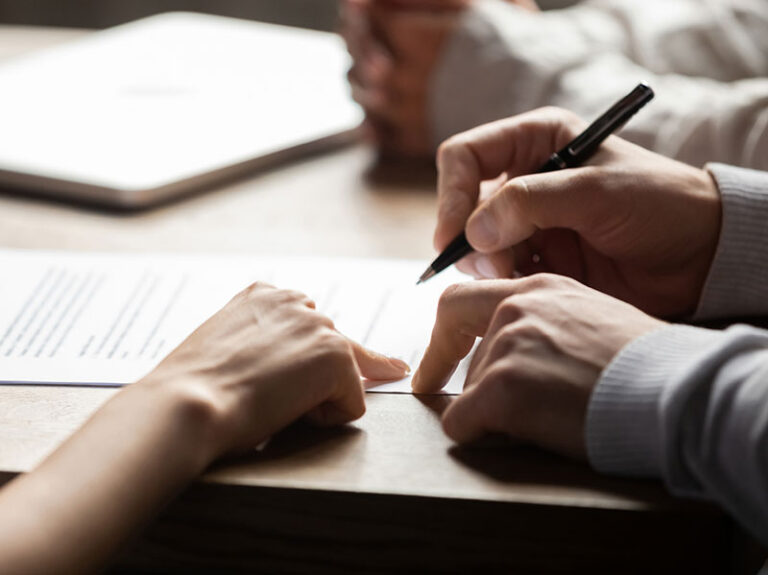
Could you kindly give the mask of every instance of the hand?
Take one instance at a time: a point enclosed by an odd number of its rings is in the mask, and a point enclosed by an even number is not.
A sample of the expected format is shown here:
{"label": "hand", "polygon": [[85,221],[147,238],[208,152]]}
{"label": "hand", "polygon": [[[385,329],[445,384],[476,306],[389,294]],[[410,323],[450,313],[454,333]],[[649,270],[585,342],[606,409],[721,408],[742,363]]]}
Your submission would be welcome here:
{"label": "hand", "polygon": [[365,410],[360,375],[375,378],[401,378],[408,368],[402,362],[377,355],[349,341],[334,330],[331,322],[313,309],[314,303],[301,294],[256,284],[241,293],[189,337],[144,379],[123,389],[108,401],[76,432],[32,472],[3,487],[0,498],[0,571],[17,573],[94,572],[103,570],[114,551],[143,525],[184,486],[222,454],[257,445],[290,422],[307,413],[320,424],[342,423],[360,416]]}
{"label": "hand", "polygon": [[335,330],[330,320],[314,310],[314,303],[301,293],[276,289],[263,284],[255,284],[241,293],[197,330],[135,387],[173,389],[186,399],[182,404],[204,415],[200,418],[210,425],[211,452],[213,458],[231,451],[253,447],[306,413],[316,423],[324,425],[342,424],[360,417],[366,411],[360,375],[372,379],[399,379],[407,373],[409,367],[399,360],[386,358],[349,341]]}
{"label": "hand", "polygon": [[573,457],[585,458],[584,424],[590,395],[602,372],[620,350],[632,340],[665,324],[627,304],[584,286],[571,279],[546,273],[516,280],[485,280],[452,286],[442,296],[430,344],[413,379],[413,390],[418,393],[435,392],[444,386],[462,358],[471,351],[477,335],[484,338],[474,355],[463,392],[443,414],[443,426],[449,436],[459,443],[470,442],[489,432],[501,432],[516,440],[527,442]]}
{"label": "hand", "polygon": [[616,137],[609,137],[586,167],[532,175],[554,151],[558,151],[584,129],[585,123],[571,113],[553,108],[545,108],[477,128],[448,140],[438,152],[438,221],[434,241],[440,251],[465,228],[469,243],[478,251],[460,262],[459,268],[478,277],[508,277],[543,272],[561,273],[658,316],[681,316],[694,313],[719,237],[721,210],[719,194],[711,177],[702,170],[659,156]]}
{"label": "hand", "polygon": [[[349,74],[354,99],[366,110],[368,133],[377,145],[386,151],[411,156],[424,156],[432,153],[431,128],[428,118],[429,85],[436,63],[447,40],[459,24],[462,13],[473,0],[343,0],[341,8],[341,31],[354,62]],[[529,9],[537,9],[533,0],[517,0],[511,3]]]}

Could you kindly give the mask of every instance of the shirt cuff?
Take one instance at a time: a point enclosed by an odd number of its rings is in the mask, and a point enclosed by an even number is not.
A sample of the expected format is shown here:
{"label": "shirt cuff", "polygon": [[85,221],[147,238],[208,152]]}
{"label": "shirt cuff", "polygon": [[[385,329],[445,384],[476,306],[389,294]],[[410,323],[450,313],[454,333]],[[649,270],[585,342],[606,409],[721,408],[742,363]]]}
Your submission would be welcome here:
{"label": "shirt cuff", "polygon": [[691,357],[718,340],[719,332],[682,325],[670,325],[651,332],[633,341],[620,352],[603,372],[592,394],[588,408],[586,427],[586,443],[589,462],[597,471],[611,474],[646,477],[663,477],[665,457],[664,448],[666,435],[662,415],[664,397],[668,382],[679,380],[680,372],[690,365]]}
{"label": "shirt cuff", "polygon": [[722,198],[722,220],[720,237],[715,255],[694,317],[698,320],[764,315],[768,314],[768,201],[768,173],[718,164],[708,164],[706,168],[716,181]]}

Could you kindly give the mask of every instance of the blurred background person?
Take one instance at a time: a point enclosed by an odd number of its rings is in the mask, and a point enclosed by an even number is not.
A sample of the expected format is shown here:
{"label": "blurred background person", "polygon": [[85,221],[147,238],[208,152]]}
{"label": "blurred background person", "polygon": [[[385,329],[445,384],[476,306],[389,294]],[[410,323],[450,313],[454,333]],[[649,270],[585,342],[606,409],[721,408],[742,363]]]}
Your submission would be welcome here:
{"label": "blurred background person", "polygon": [[594,117],[640,80],[653,85],[658,99],[621,132],[623,137],[659,153],[699,166],[710,160],[768,170],[768,0],[593,0],[556,10],[541,10],[533,0],[342,0],[342,29],[354,63],[349,75],[355,99],[366,109],[369,133],[383,150],[413,156],[429,156],[449,136],[483,123],[545,105],[565,106],[588,118]]}

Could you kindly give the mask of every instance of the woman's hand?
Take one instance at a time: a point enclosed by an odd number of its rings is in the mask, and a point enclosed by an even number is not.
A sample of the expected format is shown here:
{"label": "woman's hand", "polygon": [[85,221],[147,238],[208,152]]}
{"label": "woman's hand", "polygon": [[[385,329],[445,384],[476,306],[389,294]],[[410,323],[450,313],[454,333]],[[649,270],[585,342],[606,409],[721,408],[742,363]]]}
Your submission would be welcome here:
{"label": "woman's hand", "polygon": [[314,304],[302,293],[277,289],[263,284],[254,284],[235,297],[230,303],[193,333],[152,372],[136,385],[145,389],[166,390],[179,396],[209,429],[209,444],[211,457],[257,445],[285,426],[304,415],[321,425],[342,424],[358,418],[366,411],[360,376],[372,379],[399,379],[407,373],[409,367],[401,361],[376,354],[347,339],[335,330],[331,321],[314,309]]}
{"label": "woman's hand", "polygon": [[719,235],[721,212],[719,193],[712,178],[702,170],[662,157],[615,137],[609,137],[587,166],[542,174],[533,174],[552,153],[562,148],[584,129],[585,123],[570,112],[554,108],[545,108],[477,128],[449,139],[439,150],[438,219],[434,242],[439,251],[463,230],[477,252],[464,259],[457,267],[478,277],[499,278],[543,272],[562,274],[628,302],[656,316],[682,316],[694,312],[715,251]]}
{"label": "woman's hand", "polygon": [[413,380],[414,391],[418,393],[435,392],[445,385],[461,359],[470,352],[477,336],[484,337],[474,355],[463,392],[443,414],[443,426],[448,436],[461,443],[470,442],[489,432],[504,433],[513,439],[530,443],[576,458],[585,457],[584,425],[589,398],[602,372],[622,348],[634,339],[665,324],[626,304],[561,276],[539,274],[528,278],[513,280],[486,280],[455,285],[447,290],[441,299],[431,341]]}

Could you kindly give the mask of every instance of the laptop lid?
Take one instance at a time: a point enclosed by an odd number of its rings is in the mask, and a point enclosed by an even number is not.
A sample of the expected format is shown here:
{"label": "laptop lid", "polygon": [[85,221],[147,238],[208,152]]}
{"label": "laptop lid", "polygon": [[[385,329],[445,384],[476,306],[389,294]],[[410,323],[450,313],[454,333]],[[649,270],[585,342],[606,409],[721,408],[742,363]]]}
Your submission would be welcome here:
{"label": "laptop lid", "polygon": [[351,100],[346,80],[349,59],[341,39],[333,34],[192,13],[166,13],[90,35],[80,40],[0,64],[0,184],[61,196],[126,207],[145,206],[210,185],[243,172],[322,147],[348,137],[362,119],[362,112]]}

